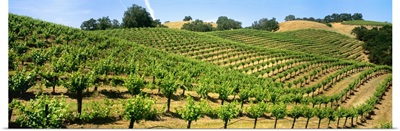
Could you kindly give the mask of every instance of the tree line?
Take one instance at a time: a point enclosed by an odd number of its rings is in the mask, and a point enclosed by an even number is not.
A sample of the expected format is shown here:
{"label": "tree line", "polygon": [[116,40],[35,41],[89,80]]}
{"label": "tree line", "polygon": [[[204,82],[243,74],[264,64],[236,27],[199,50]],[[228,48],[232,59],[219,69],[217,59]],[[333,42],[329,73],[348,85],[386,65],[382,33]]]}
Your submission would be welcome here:
{"label": "tree line", "polygon": [[360,13],[354,13],[353,15],[349,13],[343,13],[339,14],[337,13],[333,13],[333,14],[325,16],[322,20],[322,18],[306,17],[301,18],[297,18],[293,15],[291,14],[285,17],[284,21],[301,20],[313,21],[321,23],[340,22],[346,21],[359,20],[363,20],[363,15]]}
{"label": "tree line", "polygon": [[[133,4],[131,8],[130,6],[126,12],[125,10],[122,20],[122,24],[116,19],[110,20],[109,16],[103,17],[97,19],[91,18],[89,20],[83,21],[80,27],[83,30],[101,30],[123,28],[131,28],[152,27],[156,27],[167,28],[167,26],[162,25],[160,19],[153,19],[150,15],[150,13],[146,11],[146,9],[140,6]],[[193,18],[190,16],[185,16],[183,21],[191,21],[184,24],[181,29],[193,31],[202,32],[221,30],[242,29],[242,23],[233,19],[231,19],[226,16],[220,16],[216,22],[218,26],[213,28],[210,23],[197,19],[192,22]],[[258,21],[255,21],[252,26],[246,28],[258,29],[261,30],[275,31],[279,29],[279,25],[275,18],[268,20],[267,18],[263,18]]]}
{"label": "tree line", "polygon": [[365,26],[357,27],[352,30],[352,34],[355,34],[357,39],[364,42],[363,48],[368,51],[369,54],[368,57],[370,61],[371,62],[376,64],[387,65],[391,66],[392,64],[392,26],[390,25],[386,25],[380,28],[375,27],[371,29],[367,29]]}
{"label": "tree line", "polygon": [[[239,29],[243,28],[241,22],[227,17],[228,16],[220,16],[216,22],[217,23],[217,27],[211,27],[213,26],[209,23],[201,21],[203,20],[196,19],[195,21],[187,23],[184,24],[181,29],[193,31],[203,32],[220,30],[220,31],[224,30],[228,30]],[[260,30],[275,31],[279,29],[279,25],[278,20],[277,22],[275,18],[269,19],[267,18],[263,18],[259,20],[254,22],[251,26],[245,28],[255,29]],[[185,16],[184,21],[189,21],[193,18],[190,16]]]}
{"label": "tree line", "polygon": [[146,11],[146,9],[140,6],[133,4],[131,8],[130,6],[127,11],[124,12],[124,15],[122,19],[122,23],[119,23],[119,21],[115,19],[111,21],[109,17],[104,17],[96,19],[92,18],[86,21],[83,21],[80,27],[81,27],[82,30],[103,30],[107,29],[126,28],[130,28],[151,27],[161,27],[165,28],[166,26],[162,25],[160,20],[159,19],[155,19],[155,20],[151,17],[149,12]]}

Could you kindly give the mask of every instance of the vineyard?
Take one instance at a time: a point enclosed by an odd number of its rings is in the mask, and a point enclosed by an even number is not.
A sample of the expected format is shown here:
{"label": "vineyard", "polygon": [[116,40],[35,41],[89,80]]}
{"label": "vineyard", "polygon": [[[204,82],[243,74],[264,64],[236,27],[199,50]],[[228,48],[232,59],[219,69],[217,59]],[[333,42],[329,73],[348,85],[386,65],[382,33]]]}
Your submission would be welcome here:
{"label": "vineyard", "polygon": [[98,31],[85,31],[13,14],[9,14],[9,64],[9,127],[48,128],[367,128],[391,126],[392,67],[368,63],[362,48],[362,42],[333,32],[309,29],[275,33],[246,29],[200,33],[176,29],[158,28],[146,28],[118,29]]}

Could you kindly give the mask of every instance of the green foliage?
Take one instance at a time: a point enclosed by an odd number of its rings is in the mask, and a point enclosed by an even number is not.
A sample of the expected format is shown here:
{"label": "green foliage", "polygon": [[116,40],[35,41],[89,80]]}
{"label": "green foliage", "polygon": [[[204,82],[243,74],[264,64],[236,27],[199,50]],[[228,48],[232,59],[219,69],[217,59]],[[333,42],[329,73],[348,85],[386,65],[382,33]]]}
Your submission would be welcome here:
{"label": "green foliage", "polygon": [[309,107],[304,105],[303,107],[303,111],[302,116],[306,118],[310,118],[314,116],[316,114],[313,114],[313,109]]}
{"label": "green foliage", "polygon": [[196,19],[196,20],[192,22],[186,23],[181,27],[181,29],[186,30],[200,32],[206,32],[214,30],[211,24],[209,23],[203,22],[202,20]]}
{"label": "green foliage", "polygon": [[238,29],[242,28],[241,25],[242,23],[238,21],[236,21],[233,19],[229,19],[228,17],[224,16],[220,16],[216,22],[218,26],[217,27],[218,30],[225,30]]}
{"label": "green foliage", "polygon": [[177,85],[172,74],[170,74],[166,77],[162,79],[161,78],[161,83],[160,88],[161,86],[161,91],[168,99],[167,104],[167,108],[166,112],[169,112],[170,110],[170,101],[172,96],[174,92],[176,92],[179,87]]}
{"label": "green foliage", "polygon": [[278,118],[276,119],[281,119],[285,117],[287,113],[286,109],[286,105],[281,103],[277,104],[276,104],[272,106],[272,111],[271,109],[272,116]]}
{"label": "green foliage", "polygon": [[81,26],[80,26],[82,30],[103,30],[113,28],[119,28],[119,24],[118,20],[115,19],[114,18],[112,22],[108,16],[106,17],[99,18],[96,20],[92,18],[86,21],[82,22]]}
{"label": "green foliage", "polygon": [[246,108],[246,112],[249,113],[250,117],[253,118],[257,118],[264,114],[264,112],[266,112],[268,104],[263,102],[258,102],[260,103],[254,104],[252,103],[250,106],[250,108]]}
{"label": "green foliage", "polygon": [[287,21],[291,21],[296,19],[294,15],[289,15],[287,16],[286,16],[284,20]]}
{"label": "green foliage", "polygon": [[97,24],[98,24],[96,20],[92,18],[88,20],[83,22],[82,23],[80,27],[82,30],[98,30],[98,28]]}
{"label": "green foliage", "polygon": [[69,75],[69,79],[64,82],[63,81],[64,88],[65,86],[68,90],[68,92],[71,92],[76,94],[77,96],[77,110],[79,114],[81,114],[82,108],[82,101],[83,97],[82,95],[84,90],[88,88],[90,84],[90,80],[88,75],[82,74],[81,74],[79,70],[78,72],[73,72],[73,73]]}
{"label": "green foliage", "polygon": [[192,19],[192,17],[190,16],[185,16],[183,20],[184,21],[191,21]]}
{"label": "green foliage", "polygon": [[390,25],[386,25],[381,28],[378,28],[374,27],[373,29],[369,30],[365,27],[363,26],[354,28],[352,31],[352,34],[355,34],[357,39],[358,39],[365,42],[365,45],[363,45],[363,48],[370,52],[368,57],[370,61],[371,62],[377,64],[383,64],[391,66],[392,64],[392,26]]}
{"label": "green foliage", "polygon": [[172,95],[173,93],[177,91],[178,87],[177,85],[176,87],[176,84],[173,78],[174,77],[170,75],[172,74],[169,75],[166,77],[162,79],[161,80],[160,84],[161,88],[161,92],[167,96],[168,97]]}
{"label": "green foliage", "polygon": [[[53,97],[51,100],[48,96],[44,95],[45,96],[38,96],[35,100],[31,99],[30,102],[25,105],[22,105],[18,107],[19,110],[21,114],[20,114],[16,120],[16,121],[19,125],[23,127],[36,128],[60,128],[65,127],[66,121],[71,119],[72,117],[70,113],[68,111],[69,105],[66,104],[65,98],[63,95],[60,99]],[[47,105],[47,109],[46,111],[46,107]]]}
{"label": "green foliage", "polygon": [[59,74],[58,73],[47,70],[48,71],[43,72],[45,71],[40,72],[40,75],[42,79],[42,81],[46,87],[53,87],[57,86],[61,84],[59,81],[58,76],[59,78]]}
{"label": "green foliage", "polygon": [[349,13],[340,13],[342,14],[333,13],[333,14],[325,16],[324,20],[323,20],[325,23],[336,22],[350,21],[355,20],[363,20],[363,18],[361,17],[363,17],[361,13],[355,13],[352,15]]}
{"label": "green foliage", "polygon": [[150,15],[149,12],[147,12],[145,8],[142,7],[135,4],[133,4],[131,8],[130,6],[127,11],[126,10],[122,19],[122,27],[125,28],[131,28],[148,27],[153,27],[153,19]]}
{"label": "green foliage", "polygon": [[136,95],[140,93],[141,93],[141,89],[145,86],[145,80],[137,74],[130,74],[128,78],[126,79],[125,80],[124,85],[132,95]]}
{"label": "green foliage", "polygon": [[363,20],[352,20],[354,21],[349,21],[343,22],[340,24],[349,25],[358,25],[373,26],[379,26],[392,25],[392,23],[384,22],[373,21]]}
{"label": "green foliage", "polygon": [[328,23],[324,24],[328,26],[328,27],[332,27],[332,24]]}
{"label": "green foliage", "polygon": [[228,100],[228,97],[233,91],[231,87],[232,85],[228,83],[225,83],[217,87],[216,91],[219,95],[219,99],[223,100],[222,101],[221,105],[222,104],[224,103],[222,102]]}
{"label": "green foliage", "polygon": [[87,105],[86,108],[82,109],[85,110],[79,116],[79,118],[85,122],[98,121],[112,117],[111,114],[112,109],[113,111],[114,101],[112,100],[110,100],[106,98],[103,102],[96,102],[96,101],[85,104]]}
{"label": "green foliage", "polygon": [[65,83],[64,81],[64,86],[69,90],[67,91],[76,92],[82,91],[88,88],[90,83],[89,80],[88,76],[84,74],[82,74],[78,71],[79,72],[73,72],[73,73],[69,75],[69,81],[68,79]]}
{"label": "green foliage", "polygon": [[289,116],[293,118],[297,118],[296,119],[300,117],[301,115],[302,117],[303,111],[303,107],[298,105],[297,105],[293,107],[292,110],[291,109],[288,113],[288,117]]}
{"label": "green foliage", "polygon": [[134,120],[134,122],[138,123],[142,120],[147,119],[151,116],[149,115],[152,114],[157,111],[154,108],[155,100],[153,100],[144,96],[138,95],[132,98],[127,100],[127,101],[122,102],[123,111],[122,116],[124,116],[125,119],[130,120]]}
{"label": "green foliage", "polygon": [[9,51],[8,54],[8,69],[10,70],[14,70],[15,68],[16,67],[17,67],[15,63],[14,62],[16,59],[16,55],[13,51]]}
{"label": "green foliage", "polygon": [[222,121],[227,122],[229,121],[233,118],[237,117],[238,113],[239,115],[240,109],[237,105],[237,102],[233,102],[228,104],[223,105],[219,108],[217,112],[218,112],[218,115],[219,119],[224,120]]}
{"label": "green foliage", "polygon": [[31,58],[33,63],[34,63],[41,66],[42,65],[44,65],[48,58],[44,51],[39,50],[35,50],[31,52],[30,55]]}
{"label": "green foliage", "polygon": [[380,128],[383,129],[392,129],[393,127],[392,126],[392,122],[387,122],[389,123],[384,123],[380,125]]}
{"label": "green foliage", "polygon": [[206,99],[208,96],[208,92],[209,94],[211,87],[212,89],[212,84],[205,82],[200,82],[197,88],[196,89],[196,93],[200,95],[200,97]]}
{"label": "green foliage", "polygon": [[182,118],[187,121],[197,121],[202,115],[203,114],[202,109],[203,107],[198,102],[196,105],[192,97],[188,96],[187,99],[187,104],[181,109],[177,111],[179,115],[181,115]]}
{"label": "green foliage", "polygon": [[[17,96],[22,93],[26,92],[28,89],[36,84],[36,73],[35,71],[29,72],[27,75],[27,71],[25,69],[21,71],[18,71],[18,70],[11,76],[9,76],[8,83],[9,98],[13,98]],[[11,99],[8,100],[12,101]]]}
{"label": "green foliage", "polygon": [[258,21],[255,21],[250,28],[260,30],[274,31],[277,31],[279,28],[279,23],[275,20],[277,19],[273,18],[269,20],[267,18],[263,18]]}

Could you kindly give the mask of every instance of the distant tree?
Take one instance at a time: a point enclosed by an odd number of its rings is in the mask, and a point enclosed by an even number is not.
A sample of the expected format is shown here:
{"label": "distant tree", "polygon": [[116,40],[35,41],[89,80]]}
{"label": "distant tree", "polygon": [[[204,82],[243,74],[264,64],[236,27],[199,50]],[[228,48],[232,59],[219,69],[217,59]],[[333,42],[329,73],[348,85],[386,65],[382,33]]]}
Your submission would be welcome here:
{"label": "distant tree", "polygon": [[323,19],[319,18],[315,19],[316,22],[322,23],[323,21]]}
{"label": "distant tree", "polygon": [[325,16],[325,17],[323,21],[326,23],[328,23],[332,22],[331,16],[329,15]]}
{"label": "distant tree", "polygon": [[338,22],[347,21],[351,21],[352,19],[352,15],[348,13],[341,13],[339,16],[340,18]]}
{"label": "distant tree", "polygon": [[82,30],[103,30],[111,28],[119,28],[120,25],[119,24],[118,20],[114,19],[112,22],[108,16],[99,18],[96,20],[93,18],[92,18],[86,21],[82,22],[81,27]]}
{"label": "distant tree", "polygon": [[98,29],[97,22],[95,19],[92,18],[86,21],[82,22],[81,26],[80,26],[82,30],[97,30]]}
{"label": "distant tree", "polygon": [[356,38],[366,43],[363,46],[363,48],[370,52],[368,57],[371,63],[379,64],[392,65],[392,26],[390,25],[386,25],[380,28],[374,28],[369,30],[365,27],[363,26],[354,28],[352,31],[353,34],[356,34]]}
{"label": "distant tree", "polygon": [[267,19],[267,18],[263,18],[258,21],[259,22],[255,21],[252,25],[251,28],[253,29],[264,30],[271,31],[275,31],[279,29],[279,23],[275,20],[277,19],[273,18],[270,20]]}
{"label": "distant tree", "polygon": [[309,17],[308,20],[311,21],[315,21],[315,18],[311,17]]}
{"label": "distant tree", "polygon": [[218,22],[216,22],[218,26],[217,27],[218,30],[223,30],[238,29],[243,27],[241,25],[242,23],[238,21],[236,21],[233,19],[229,19],[228,17],[224,16],[220,16],[217,21]]}
{"label": "distant tree", "polygon": [[212,31],[213,29],[212,25],[209,23],[204,22],[201,20],[196,19],[196,20],[192,22],[186,23],[180,28],[182,29],[192,31],[203,32]]}
{"label": "distant tree", "polygon": [[365,41],[367,38],[364,37],[367,35],[368,29],[364,26],[360,26],[362,27],[357,27],[352,30],[351,34],[356,35],[356,38],[361,41]]}
{"label": "distant tree", "polygon": [[351,16],[353,20],[363,20],[363,15],[360,13],[355,13]]}
{"label": "distant tree", "polygon": [[118,20],[114,19],[112,21],[112,27],[113,29],[118,28],[120,28],[120,24]]}
{"label": "distant tree", "polygon": [[127,11],[125,11],[122,21],[122,27],[125,28],[130,28],[147,27],[154,27],[152,23],[153,23],[153,20],[149,13],[150,12],[147,12],[145,8],[142,7],[135,4],[133,4],[131,8],[130,6]]}
{"label": "distant tree", "polygon": [[185,16],[183,20],[184,21],[191,21],[192,19],[192,17],[190,16]]}
{"label": "distant tree", "polygon": [[334,13],[331,15],[332,22],[339,22],[339,17],[340,19],[339,14],[335,13]]}
{"label": "distant tree", "polygon": [[157,27],[164,28],[168,28],[168,26],[163,25],[160,20],[161,19],[157,19],[152,22],[152,27]]}
{"label": "distant tree", "polygon": [[97,27],[98,25],[98,29],[103,30],[107,29],[112,27],[112,25],[111,21],[108,16],[106,17],[99,18],[97,21],[98,21]]}
{"label": "distant tree", "polygon": [[295,16],[290,14],[291,15],[289,15],[285,17],[285,21],[291,21],[296,19]]}

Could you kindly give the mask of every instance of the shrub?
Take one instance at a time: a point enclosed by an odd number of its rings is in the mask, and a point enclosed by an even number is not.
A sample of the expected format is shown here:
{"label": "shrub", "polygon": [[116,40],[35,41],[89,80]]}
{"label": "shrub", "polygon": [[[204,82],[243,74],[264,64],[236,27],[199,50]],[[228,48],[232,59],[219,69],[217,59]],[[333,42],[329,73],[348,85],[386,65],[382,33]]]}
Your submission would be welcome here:
{"label": "shrub", "polygon": [[329,27],[331,27],[333,26],[329,23],[327,23],[325,24]]}

